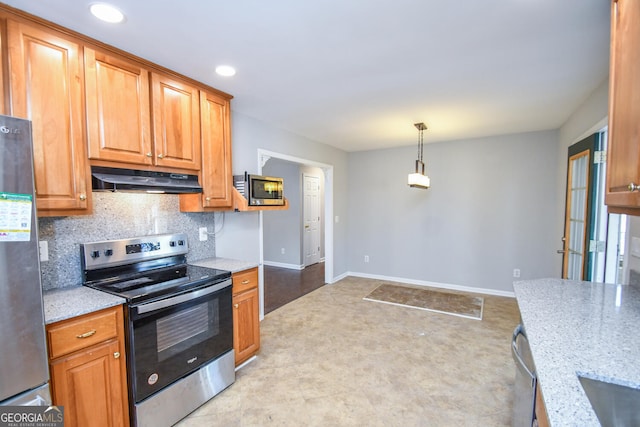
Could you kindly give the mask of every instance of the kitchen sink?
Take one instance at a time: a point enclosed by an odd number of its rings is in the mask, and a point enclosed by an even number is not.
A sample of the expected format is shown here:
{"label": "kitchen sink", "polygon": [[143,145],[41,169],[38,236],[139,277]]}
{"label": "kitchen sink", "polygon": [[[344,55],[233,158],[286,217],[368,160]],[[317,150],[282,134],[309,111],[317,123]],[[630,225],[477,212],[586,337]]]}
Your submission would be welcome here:
{"label": "kitchen sink", "polygon": [[581,384],[602,426],[605,427],[640,426],[640,389],[638,389],[623,385],[578,375]]}

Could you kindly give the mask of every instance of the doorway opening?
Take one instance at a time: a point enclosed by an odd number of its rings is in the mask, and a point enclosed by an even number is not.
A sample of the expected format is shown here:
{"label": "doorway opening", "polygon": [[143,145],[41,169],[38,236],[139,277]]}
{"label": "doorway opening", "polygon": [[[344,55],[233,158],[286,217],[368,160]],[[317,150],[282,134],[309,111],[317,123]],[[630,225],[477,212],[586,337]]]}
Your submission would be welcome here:
{"label": "doorway opening", "polygon": [[608,213],[604,201],[606,170],[606,154],[607,128],[604,129],[570,146],[568,152],[567,187],[565,222],[565,233],[563,239],[563,250],[557,251],[563,254],[562,278],[569,279],[620,284],[628,283],[627,262],[628,232],[628,220],[627,215]]}
{"label": "doorway opening", "polygon": [[[299,276],[297,280],[301,280],[305,277],[324,277],[324,283],[333,283],[333,221],[329,220],[333,218],[333,166],[306,159],[264,150],[258,150],[259,173],[265,175],[284,176],[285,195],[294,193],[296,200],[290,200],[290,211],[293,211],[291,202],[297,203],[297,213],[287,216],[284,211],[267,212],[261,211],[259,220],[260,240],[261,291],[260,295],[261,317],[265,314],[265,291],[264,284],[265,270],[272,267],[290,269],[289,273],[295,273]],[[286,236],[278,233],[278,222],[289,222],[289,230],[293,230]],[[301,275],[301,271],[308,266],[313,266],[314,274]],[[305,284],[304,289],[309,289]]]}

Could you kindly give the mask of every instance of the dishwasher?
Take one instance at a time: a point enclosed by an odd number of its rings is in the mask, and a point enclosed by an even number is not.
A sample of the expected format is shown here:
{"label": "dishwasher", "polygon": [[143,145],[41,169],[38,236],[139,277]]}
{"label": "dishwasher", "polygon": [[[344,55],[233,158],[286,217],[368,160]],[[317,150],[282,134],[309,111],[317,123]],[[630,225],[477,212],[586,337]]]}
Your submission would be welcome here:
{"label": "dishwasher", "polygon": [[524,328],[522,324],[518,324],[514,330],[511,345],[511,351],[516,366],[516,370],[514,388],[514,398],[512,423],[513,427],[537,427],[538,423],[536,419],[535,411],[536,391],[537,379],[528,340]]}

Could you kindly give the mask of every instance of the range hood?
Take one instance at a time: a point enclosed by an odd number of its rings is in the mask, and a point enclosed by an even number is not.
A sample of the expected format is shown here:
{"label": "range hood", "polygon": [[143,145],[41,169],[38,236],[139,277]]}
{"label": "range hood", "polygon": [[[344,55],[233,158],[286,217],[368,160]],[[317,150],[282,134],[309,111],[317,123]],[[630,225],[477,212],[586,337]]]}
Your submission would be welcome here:
{"label": "range hood", "polygon": [[174,194],[195,193],[202,193],[202,187],[199,185],[197,175],[183,174],[177,173],[116,168],[91,166],[92,180],[92,187],[93,191],[112,191],[160,193]]}

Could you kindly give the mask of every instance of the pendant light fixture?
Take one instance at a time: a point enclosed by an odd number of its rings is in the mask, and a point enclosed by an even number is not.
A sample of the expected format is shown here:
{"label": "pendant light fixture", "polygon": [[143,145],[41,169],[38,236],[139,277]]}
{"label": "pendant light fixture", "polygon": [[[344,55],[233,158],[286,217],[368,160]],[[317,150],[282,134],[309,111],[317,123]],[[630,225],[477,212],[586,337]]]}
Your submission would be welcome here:
{"label": "pendant light fixture", "polygon": [[413,125],[418,129],[419,134],[418,137],[418,152],[417,159],[415,163],[415,173],[410,173],[408,176],[408,184],[410,187],[426,189],[430,188],[430,178],[425,175],[425,165],[423,161],[423,132],[428,128],[424,123],[420,122]]}

